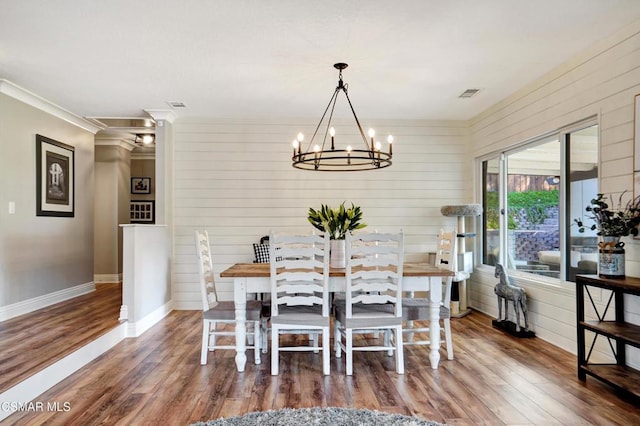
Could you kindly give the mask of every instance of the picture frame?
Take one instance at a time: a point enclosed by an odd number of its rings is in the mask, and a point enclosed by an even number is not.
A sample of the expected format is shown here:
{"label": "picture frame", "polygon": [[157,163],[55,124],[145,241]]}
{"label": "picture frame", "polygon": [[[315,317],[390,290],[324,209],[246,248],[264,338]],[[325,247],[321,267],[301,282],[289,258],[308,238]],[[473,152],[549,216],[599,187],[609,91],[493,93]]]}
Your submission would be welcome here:
{"label": "picture frame", "polygon": [[75,197],[75,183],[74,179],[75,167],[75,148],[69,145],[36,133],[36,216],[74,217]]}
{"label": "picture frame", "polygon": [[151,194],[151,177],[131,177],[131,188],[130,190],[131,194]]}
{"label": "picture frame", "polygon": [[130,223],[155,224],[155,200],[130,200]]}

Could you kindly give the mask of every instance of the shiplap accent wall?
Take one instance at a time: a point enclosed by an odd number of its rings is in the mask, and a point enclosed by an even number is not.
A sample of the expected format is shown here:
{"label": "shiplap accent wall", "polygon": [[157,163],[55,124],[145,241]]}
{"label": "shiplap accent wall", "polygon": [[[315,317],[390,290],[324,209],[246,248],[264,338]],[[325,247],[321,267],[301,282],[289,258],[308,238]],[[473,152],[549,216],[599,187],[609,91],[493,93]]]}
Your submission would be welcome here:
{"label": "shiplap accent wall", "polygon": [[[598,117],[600,134],[600,192],[617,195],[624,191],[633,189],[633,172],[634,96],[640,92],[640,23],[636,23],[601,43],[480,115],[470,122],[474,157],[494,152],[595,115]],[[571,283],[553,285],[516,278],[517,283],[527,288],[531,320],[537,336],[574,353],[576,349],[575,285]],[[497,316],[497,303],[493,288],[497,282],[489,268],[478,268],[472,278],[470,301],[472,306],[493,316]],[[640,276],[640,244],[636,241],[626,238],[627,275]],[[636,298],[630,298],[625,307],[627,318],[639,319],[640,305]]]}
{"label": "shiplap accent wall", "polygon": [[[417,256],[435,248],[435,235],[442,226],[455,226],[455,219],[443,217],[440,213],[441,205],[468,202],[472,199],[473,189],[468,127],[466,123],[452,122],[382,120],[360,120],[374,127],[383,142],[389,132],[395,136],[393,166],[383,170],[352,172],[321,172],[297,170],[291,167],[292,141],[299,130],[310,136],[319,119],[194,119],[175,121],[175,247],[173,301],[176,309],[197,309],[201,307],[193,233],[195,229],[207,230],[210,235],[220,298],[232,300],[231,281],[219,279],[219,272],[237,262],[252,262],[254,257],[252,245],[271,230],[313,230],[306,218],[309,207],[319,208],[321,203],[337,206],[343,201],[361,206],[369,230],[404,230],[406,251]],[[352,121],[337,121],[337,144],[358,146],[356,138],[345,141],[348,136],[355,137],[356,128]]]}

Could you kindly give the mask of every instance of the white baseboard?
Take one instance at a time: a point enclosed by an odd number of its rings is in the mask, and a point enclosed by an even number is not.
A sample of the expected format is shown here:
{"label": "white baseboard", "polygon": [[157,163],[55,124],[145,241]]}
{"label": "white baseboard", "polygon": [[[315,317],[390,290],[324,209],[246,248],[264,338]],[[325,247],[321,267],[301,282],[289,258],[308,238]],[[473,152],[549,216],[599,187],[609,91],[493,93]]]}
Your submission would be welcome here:
{"label": "white baseboard", "polygon": [[94,282],[98,284],[101,283],[118,283],[122,281],[122,274],[95,274],[94,277]]}
{"label": "white baseboard", "polygon": [[65,404],[70,404],[70,409],[73,409],[73,401],[38,401],[38,396],[69,376],[114,346],[126,337],[126,323],[123,322],[112,330],[53,364],[0,394],[0,421],[17,411],[21,404],[26,404],[30,402],[41,403],[44,410],[48,409],[49,404],[58,404],[61,408]]}
{"label": "white baseboard", "polygon": [[62,290],[9,305],[0,307],[0,322],[41,309],[54,304],[85,294],[95,291],[95,282],[90,282]]}
{"label": "white baseboard", "polygon": [[[127,337],[138,337],[158,322],[173,310],[171,299],[170,301],[161,306],[140,320],[134,323],[130,322],[127,323]],[[121,316],[122,314],[123,308],[121,308]],[[126,306],[123,307],[126,311]]]}

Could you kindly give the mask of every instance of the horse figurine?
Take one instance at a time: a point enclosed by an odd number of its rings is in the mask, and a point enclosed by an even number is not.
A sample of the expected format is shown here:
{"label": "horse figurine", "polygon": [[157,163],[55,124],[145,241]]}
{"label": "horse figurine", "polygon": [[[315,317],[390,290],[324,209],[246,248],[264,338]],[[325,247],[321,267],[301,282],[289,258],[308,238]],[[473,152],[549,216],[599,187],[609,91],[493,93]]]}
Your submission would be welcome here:
{"label": "horse figurine", "polygon": [[[495,271],[495,277],[500,278],[500,282],[494,287],[494,291],[498,299],[498,317],[497,321],[499,322],[508,320],[508,302],[510,299],[513,303],[516,315],[516,331],[520,332],[520,321],[519,314],[521,309],[522,311],[525,325],[524,332],[528,331],[528,318],[526,300],[526,293],[524,288],[513,285],[509,282],[509,278],[504,268],[501,264],[496,264]],[[504,300],[504,305],[505,315],[503,320],[502,318],[502,307],[501,300]]]}

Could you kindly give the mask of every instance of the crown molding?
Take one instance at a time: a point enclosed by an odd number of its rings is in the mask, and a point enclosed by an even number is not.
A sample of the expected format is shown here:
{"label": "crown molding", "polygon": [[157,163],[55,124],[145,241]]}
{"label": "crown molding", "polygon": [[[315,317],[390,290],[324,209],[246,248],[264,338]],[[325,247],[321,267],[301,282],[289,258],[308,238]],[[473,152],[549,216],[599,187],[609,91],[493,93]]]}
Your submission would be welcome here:
{"label": "crown molding", "polygon": [[163,120],[168,122],[173,123],[177,117],[177,114],[172,110],[150,109],[143,110],[152,117],[156,121]]}
{"label": "crown molding", "polygon": [[4,94],[42,111],[94,134],[103,129],[102,128],[79,116],[70,112],[35,94],[5,79],[0,79],[0,93]]}
{"label": "crown molding", "polygon": [[136,147],[134,143],[129,140],[116,137],[102,137],[98,136],[95,140],[95,146],[116,146],[124,148],[129,151],[133,151]]}

